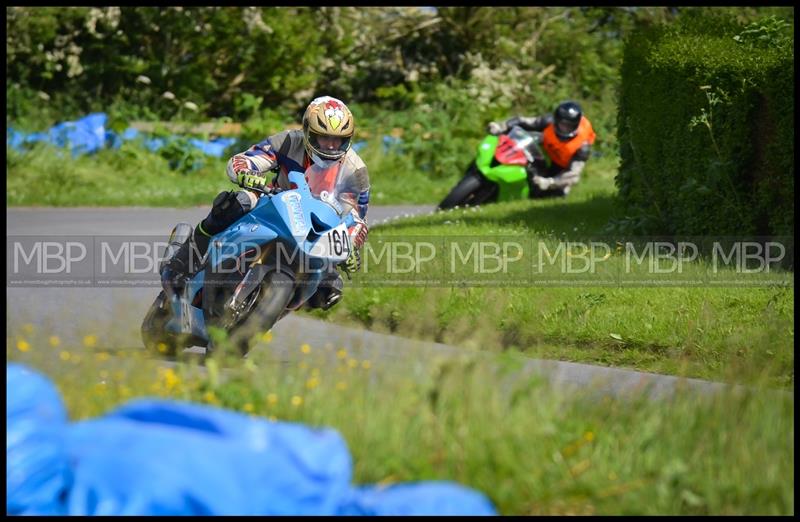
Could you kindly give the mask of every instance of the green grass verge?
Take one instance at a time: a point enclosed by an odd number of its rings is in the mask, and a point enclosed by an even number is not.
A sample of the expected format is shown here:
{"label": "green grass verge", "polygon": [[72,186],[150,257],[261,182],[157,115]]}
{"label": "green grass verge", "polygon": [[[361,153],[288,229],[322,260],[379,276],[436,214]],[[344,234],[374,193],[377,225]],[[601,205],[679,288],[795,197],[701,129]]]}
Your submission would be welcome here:
{"label": "green grass verge", "polygon": [[[171,169],[168,160],[157,153],[152,153],[136,143],[126,143],[118,150],[103,150],[91,156],[71,157],[68,151],[47,145],[38,145],[26,152],[17,152],[7,147],[7,206],[155,206],[180,207],[209,205],[218,192],[235,188],[228,180],[225,171],[227,159],[202,156],[202,167],[192,172],[183,172]],[[370,204],[432,204],[441,200],[462,173],[454,173],[451,179],[433,180],[423,172],[409,168],[409,163],[399,154],[391,153],[385,154],[380,143],[370,143],[362,152],[362,156],[368,166],[372,188]],[[43,188],[43,179],[47,180],[47,186]]]}
{"label": "green grass verge", "polygon": [[425,480],[453,480],[486,493],[503,515],[552,514],[702,514],[794,514],[794,417],[792,396],[757,392],[742,394],[726,393],[703,399],[687,392],[666,401],[600,399],[562,394],[534,380],[503,381],[517,366],[513,357],[502,356],[499,373],[467,355],[460,361],[430,360],[391,368],[360,359],[356,351],[334,346],[291,347],[298,363],[286,365],[269,358],[269,344],[257,347],[248,361],[217,359],[206,364],[204,373],[191,361],[168,368],[141,357],[141,350],[113,353],[60,346],[58,340],[30,328],[7,340],[7,359],[33,365],[53,378],[64,397],[71,419],[76,420],[97,416],[130,399],[142,396],[159,396],[220,406],[267,418],[336,428],[344,437],[354,458],[354,484],[391,483]]}
{"label": "green grass verge", "polygon": [[17,153],[7,148],[7,205],[12,206],[155,206],[181,207],[210,204],[216,194],[232,187],[225,173],[225,159],[205,158],[203,167],[191,173],[183,173],[171,170],[167,159],[150,152],[134,143],[126,143],[118,150],[103,150],[94,155],[71,158],[68,151],[45,145],[38,145],[29,152]]}
{"label": "green grass verge", "polygon": [[[505,284],[500,287],[403,287],[369,286],[363,278],[346,290],[342,303],[327,312],[313,312],[313,316],[410,337],[484,349],[522,351],[530,356],[630,368],[638,370],[717,380],[747,382],[769,374],[773,385],[792,387],[794,370],[793,279],[789,273],[790,284],[763,285],[759,287],[669,286],[630,287],[598,286],[527,287]],[[479,210],[459,210],[403,220],[373,229],[369,242],[377,247],[383,241],[421,237],[453,239],[462,234],[491,240],[513,234],[534,241],[554,242],[599,235],[615,211],[613,170],[608,163],[596,162],[583,181],[566,200],[528,201],[488,205]],[[709,265],[704,260],[686,264],[685,273],[702,273]],[[379,278],[386,270],[382,264],[373,269]],[[460,276],[472,268],[464,266]]]}

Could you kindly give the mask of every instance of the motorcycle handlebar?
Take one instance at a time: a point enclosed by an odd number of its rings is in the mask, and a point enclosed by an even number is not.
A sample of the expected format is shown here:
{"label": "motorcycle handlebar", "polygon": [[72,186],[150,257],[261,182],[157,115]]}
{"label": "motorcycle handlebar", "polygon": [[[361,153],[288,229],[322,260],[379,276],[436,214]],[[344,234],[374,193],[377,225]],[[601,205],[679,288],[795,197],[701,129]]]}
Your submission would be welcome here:
{"label": "motorcycle handlebar", "polygon": [[261,194],[264,195],[270,196],[276,194],[282,190],[277,187],[273,187],[267,190],[263,190],[259,188],[255,187],[248,187],[247,190],[250,190]]}

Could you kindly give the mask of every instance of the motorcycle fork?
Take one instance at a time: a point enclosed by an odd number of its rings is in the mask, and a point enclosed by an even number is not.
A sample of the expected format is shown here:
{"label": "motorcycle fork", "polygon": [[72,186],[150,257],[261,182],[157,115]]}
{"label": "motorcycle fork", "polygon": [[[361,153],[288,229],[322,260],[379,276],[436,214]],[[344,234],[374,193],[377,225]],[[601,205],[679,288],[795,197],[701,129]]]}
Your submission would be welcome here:
{"label": "motorcycle fork", "polygon": [[181,331],[185,334],[191,334],[193,330],[191,306],[190,303],[190,285],[186,284],[182,290],[181,309]]}

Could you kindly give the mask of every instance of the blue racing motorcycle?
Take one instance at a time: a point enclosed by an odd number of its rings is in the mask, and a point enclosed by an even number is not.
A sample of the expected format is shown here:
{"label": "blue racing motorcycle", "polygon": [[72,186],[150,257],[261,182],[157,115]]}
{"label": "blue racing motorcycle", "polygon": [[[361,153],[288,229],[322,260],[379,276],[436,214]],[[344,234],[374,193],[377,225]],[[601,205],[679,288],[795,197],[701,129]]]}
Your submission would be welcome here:
{"label": "blue racing motorcycle", "polygon": [[[223,329],[244,356],[249,351],[253,336],[269,330],[284,315],[303,306],[316,291],[326,272],[337,269],[349,256],[352,248],[347,229],[353,224],[352,215],[358,192],[354,174],[338,163],[326,168],[312,166],[304,173],[294,171],[288,173],[290,189],[281,191],[262,191],[256,206],[225,230],[212,237],[200,269],[178,291],[167,283],[145,316],[141,329],[142,338],[146,348],[169,356],[188,346],[205,346],[208,354],[213,348],[211,328]],[[181,222],[173,230],[166,253],[161,262],[162,267],[189,237],[192,227]]]}

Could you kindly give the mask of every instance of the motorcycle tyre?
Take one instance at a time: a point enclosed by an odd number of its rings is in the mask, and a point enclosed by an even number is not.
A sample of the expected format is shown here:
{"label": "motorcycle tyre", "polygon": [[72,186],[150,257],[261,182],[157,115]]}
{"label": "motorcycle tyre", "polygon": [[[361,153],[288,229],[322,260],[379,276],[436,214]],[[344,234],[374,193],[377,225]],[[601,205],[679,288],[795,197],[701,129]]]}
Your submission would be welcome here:
{"label": "motorcycle tyre", "polygon": [[482,176],[473,162],[467,170],[464,176],[438,206],[438,210],[447,210],[459,206],[472,206],[490,202],[496,200],[498,189],[497,185],[487,180]]}
{"label": "motorcycle tyre", "polygon": [[241,356],[245,356],[253,346],[253,336],[258,332],[266,332],[272,329],[276,322],[283,316],[287,306],[294,293],[293,279],[288,275],[278,271],[267,274],[258,290],[261,294],[251,313],[230,331],[230,338],[238,349]]}

